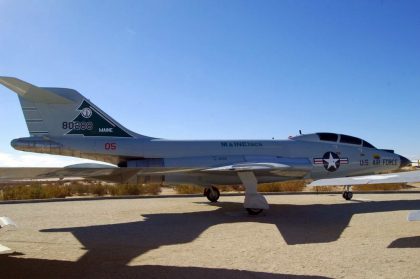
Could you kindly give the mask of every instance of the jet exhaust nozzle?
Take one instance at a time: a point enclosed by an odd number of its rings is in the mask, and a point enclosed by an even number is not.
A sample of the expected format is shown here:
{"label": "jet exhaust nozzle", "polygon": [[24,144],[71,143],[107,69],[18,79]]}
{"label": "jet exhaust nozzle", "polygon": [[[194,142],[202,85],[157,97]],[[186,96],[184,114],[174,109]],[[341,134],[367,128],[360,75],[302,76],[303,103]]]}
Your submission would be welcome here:
{"label": "jet exhaust nozzle", "polygon": [[39,153],[51,153],[59,151],[62,147],[62,145],[53,141],[41,138],[36,138],[31,137],[27,138],[21,138],[15,139],[11,141],[11,145],[14,149],[22,151],[36,152]]}

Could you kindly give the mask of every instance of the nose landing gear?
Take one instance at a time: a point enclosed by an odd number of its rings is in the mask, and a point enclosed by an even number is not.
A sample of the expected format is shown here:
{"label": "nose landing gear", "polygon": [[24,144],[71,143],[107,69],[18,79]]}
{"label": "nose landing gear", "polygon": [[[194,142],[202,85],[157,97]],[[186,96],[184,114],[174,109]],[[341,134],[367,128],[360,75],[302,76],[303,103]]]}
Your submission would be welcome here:
{"label": "nose landing gear", "polygon": [[247,211],[249,215],[258,215],[265,210],[269,209],[269,206],[264,196],[257,192],[257,180],[253,172],[238,172],[238,175],[241,181],[245,188],[245,194],[244,207]]}

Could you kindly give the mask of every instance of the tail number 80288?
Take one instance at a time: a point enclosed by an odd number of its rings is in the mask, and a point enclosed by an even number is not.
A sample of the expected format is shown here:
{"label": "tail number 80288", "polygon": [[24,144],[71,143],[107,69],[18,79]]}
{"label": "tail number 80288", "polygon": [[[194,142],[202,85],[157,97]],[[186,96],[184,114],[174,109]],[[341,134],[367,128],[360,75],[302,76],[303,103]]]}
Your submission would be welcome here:
{"label": "tail number 80288", "polygon": [[73,130],[92,130],[93,128],[93,124],[92,122],[88,122],[80,121],[82,122],[76,121],[72,121],[74,122],[62,122],[62,128],[66,130],[68,129]]}

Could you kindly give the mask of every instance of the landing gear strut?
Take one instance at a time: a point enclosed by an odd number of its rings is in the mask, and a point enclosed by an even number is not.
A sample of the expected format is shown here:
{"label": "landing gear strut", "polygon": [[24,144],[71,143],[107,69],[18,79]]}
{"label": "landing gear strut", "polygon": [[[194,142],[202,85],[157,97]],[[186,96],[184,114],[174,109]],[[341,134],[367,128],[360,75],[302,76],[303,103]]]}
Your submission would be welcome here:
{"label": "landing gear strut", "polygon": [[257,192],[257,180],[253,172],[238,172],[238,175],[241,181],[245,188],[245,197],[244,206],[247,211],[249,215],[257,215],[266,210],[270,208],[264,196]]}
{"label": "landing gear strut", "polygon": [[213,202],[217,202],[220,196],[220,192],[217,187],[212,186],[209,188],[205,188],[204,191],[204,196],[206,196],[209,201],[215,203]]}
{"label": "landing gear strut", "polygon": [[344,191],[342,195],[345,200],[351,200],[353,196],[353,192],[351,190],[351,185],[348,185],[344,186]]}

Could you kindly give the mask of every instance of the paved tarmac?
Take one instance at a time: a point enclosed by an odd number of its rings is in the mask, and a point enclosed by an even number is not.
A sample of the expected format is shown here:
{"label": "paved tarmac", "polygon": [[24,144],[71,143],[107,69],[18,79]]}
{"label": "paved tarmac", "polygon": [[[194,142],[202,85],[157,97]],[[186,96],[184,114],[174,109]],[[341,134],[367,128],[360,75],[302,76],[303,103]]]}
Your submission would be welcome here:
{"label": "paved tarmac", "polygon": [[355,194],[354,201],[346,202],[338,194],[300,195],[269,195],[270,210],[259,216],[248,216],[242,207],[243,197],[237,196],[221,197],[220,202],[213,204],[208,203],[204,197],[183,197],[71,201],[12,204],[0,204],[0,215],[11,217],[20,227],[15,231],[0,232],[0,243],[16,250],[13,255],[0,255],[0,278],[201,278],[420,278],[420,222],[407,222],[407,215],[410,210],[420,209],[420,193],[390,194]]}

